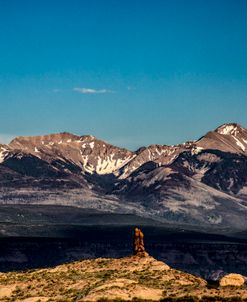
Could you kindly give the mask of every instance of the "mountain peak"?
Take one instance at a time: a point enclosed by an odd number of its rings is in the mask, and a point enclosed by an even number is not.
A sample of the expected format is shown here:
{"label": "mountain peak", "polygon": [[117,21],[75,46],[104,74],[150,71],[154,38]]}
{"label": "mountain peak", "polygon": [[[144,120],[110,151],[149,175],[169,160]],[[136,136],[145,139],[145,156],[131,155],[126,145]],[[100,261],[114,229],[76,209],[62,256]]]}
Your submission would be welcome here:
{"label": "mountain peak", "polygon": [[237,123],[227,123],[218,127],[215,131],[216,132],[223,135],[231,135],[235,136],[239,133],[245,131],[245,130],[242,126]]}
{"label": "mountain peak", "polygon": [[72,140],[79,139],[80,137],[71,133],[67,132],[63,132],[61,133],[57,133],[44,135],[36,136],[19,136],[15,138],[11,141],[9,145],[13,147],[18,147],[18,145],[21,145],[29,143],[39,145],[39,144],[43,144],[51,142],[55,143],[58,142],[65,140]]}

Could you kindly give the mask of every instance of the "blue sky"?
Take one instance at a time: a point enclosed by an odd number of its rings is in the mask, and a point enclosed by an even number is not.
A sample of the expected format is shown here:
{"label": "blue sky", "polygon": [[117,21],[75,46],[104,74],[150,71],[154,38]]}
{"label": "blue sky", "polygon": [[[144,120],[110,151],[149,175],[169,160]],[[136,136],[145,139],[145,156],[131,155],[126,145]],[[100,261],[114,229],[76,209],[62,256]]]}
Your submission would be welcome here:
{"label": "blue sky", "polygon": [[11,137],[19,135],[35,135],[66,131],[82,135],[91,134],[114,144],[132,149],[153,143],[174,144],[197,138],[212,129],[225,122],[238,122],[247,128],[247,1],[243,0],[106,0],[21,0],[0,0],[0,142],[7,142]]}

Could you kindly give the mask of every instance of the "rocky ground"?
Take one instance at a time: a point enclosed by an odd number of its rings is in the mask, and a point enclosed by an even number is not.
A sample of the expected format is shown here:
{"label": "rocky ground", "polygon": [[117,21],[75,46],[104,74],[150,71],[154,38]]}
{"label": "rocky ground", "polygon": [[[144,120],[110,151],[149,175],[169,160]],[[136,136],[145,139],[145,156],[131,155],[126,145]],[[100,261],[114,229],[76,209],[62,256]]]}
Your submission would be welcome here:
{"label": "rocky ground", "polygon": [[247,289],[245,286],[239,287],[230,286],[222,287],[218,287],[207,284],[205,280],[187,273],[173,269],[164,263],[155,259],[151,256],[145,257],[131,256],[119,259],[105,258],[100,258],[92,260],[85,260],[64,264],[53,268],[33,270],[34,271],[2,273],[0,275],[0,301],[7,302],[16,302],[20,301],[31,302],[58,301],[62,302],[83,301],[130,300],[134,299],[136,301],[140,300],[153,301],[153,300],[174,301],[247,301]]}

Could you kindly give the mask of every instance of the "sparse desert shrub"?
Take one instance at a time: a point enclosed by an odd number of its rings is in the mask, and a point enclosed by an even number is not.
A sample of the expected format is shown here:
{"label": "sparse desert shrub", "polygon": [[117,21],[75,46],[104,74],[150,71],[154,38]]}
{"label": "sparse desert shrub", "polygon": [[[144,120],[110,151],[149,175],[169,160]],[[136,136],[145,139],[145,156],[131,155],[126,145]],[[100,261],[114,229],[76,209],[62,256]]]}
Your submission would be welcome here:
{"label": "sparse desert shrub", "polygon": [[199,302],[199,299],[197,297],[193,296],[184,296],[182,297],[170,297],[164,298],[159,301],[163,302]]}
{"label": "sparse desert shrub", "polygon": [[233,297],[229,297],[223,298],[226,299],[222,301],[224,302],[239,302],[243,301],[241,297],[237,296],[231,296]]}
{"label": "sparse desert shrub", "polygon": [[125,301],[126,302],[126,300],[122,300],[121,298],[110,299],[104,298],[99,298],[101,299],[97,300],[97,302],[120,302]]}
{"label": "sparse desert shrub", "polygon": [[114,271],[102,271],[104,272],[100,272],[96,274],[96,277],[102,279],[103,280],[107,279],[111,277]]}
{"label": "sparse desert shrub", "polygon": [[99,302],[153,302],[153,300],[147,299],[142,299],[134,297],[132,300],[124,300],[120,298],[110,299],[105,298],[101,298],[98,300],[96,301]]}
{"label": "sparse desert shrub", "polygon": [[211,296],[203,296],[200,301],[201,302],[220,302],[218,301],[223,302],[240,302],[244,301],[241,297],[237,296],[227,297]]}
{"label": "sparse desert shrub", "polygon": [[212,302],[219,301],[220,298],[217,296],[203,296],[200,300],[200,302]]}

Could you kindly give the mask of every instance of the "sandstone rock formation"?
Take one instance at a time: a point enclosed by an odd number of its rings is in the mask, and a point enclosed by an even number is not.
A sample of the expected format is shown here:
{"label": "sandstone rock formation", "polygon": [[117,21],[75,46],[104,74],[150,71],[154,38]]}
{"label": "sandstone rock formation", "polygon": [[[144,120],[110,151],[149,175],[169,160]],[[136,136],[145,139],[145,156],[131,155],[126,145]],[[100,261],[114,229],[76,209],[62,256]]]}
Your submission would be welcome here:
{"label": "sandstone rock formation", "polygon": [[231,273],[232,274],[225,275],[220,281],[220,286],[235,286],[239,287],[244,285],[245,281],[245,279],[241,274],[237,274]]}
{"label": "sandstone rock formation", "polygon": [[133,250],[133,254],[139,256],[145,257],[149,255],[148,254],[145,250],[144,243],[144,235],[140,229],[139,228],[135,228],[134,237]]}
{"label": "sandstone rock formation", "polygon": [[[185,296],[184,288],[190,288],[195,295],[199,295],[202,290],[206,290],[206,282],[200,278],[186,273],[171,269],[168,265],[149,256],[144,257],[131,256],[117,259],[109,258],[102,258],[78,261],[61,265],[55,267],[23,272],[13,272],[0,274],[0,301],[3,302],[17,301],[22,302],[52,301],[56,302],[67,301],[97,301],[101,299],[109,299],[121,301],[130,301],[135,298],[153,301],[157,301],[170,295]],[[169,289],[169,291],[163,291]]]}
{"label": "sandstone rock formation", "polygon": [[[200,278],[178,270],[173,269],[164,263],[155,259],[151,256],[145,257],[131,256],[117,259],[109,258],[102,258],[72,262],[54,267],[22,272],[9,272],[0,274],[0,301],[5,302],[16,301],[23,302],[52,301],[56,302],[67,301],[105,301],[107,299],[117,301],[130,301],[135,298],[152,301],[185,301],[247,301],[247,291],[246,287],[229,287],[223,286],[217,289],[213,288],[208,288],[206,281]],[[188,292],[191,297],[188,297]]]}

